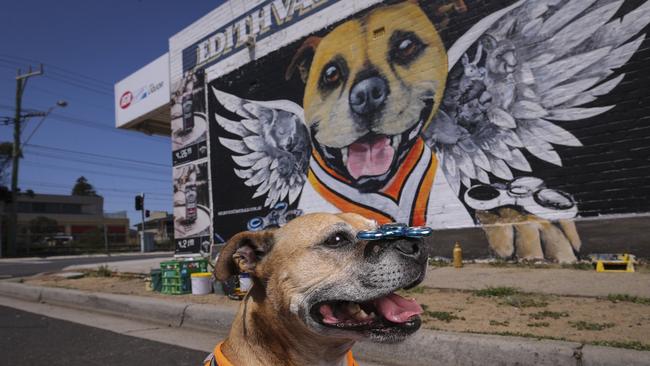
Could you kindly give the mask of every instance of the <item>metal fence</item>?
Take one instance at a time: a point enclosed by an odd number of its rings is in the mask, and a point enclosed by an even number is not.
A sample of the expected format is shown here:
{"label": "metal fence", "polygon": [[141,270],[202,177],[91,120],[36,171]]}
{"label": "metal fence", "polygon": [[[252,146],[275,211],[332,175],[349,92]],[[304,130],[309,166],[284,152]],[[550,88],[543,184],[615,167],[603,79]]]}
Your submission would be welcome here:
{"label": "metal fence", "polygon": [[[85,233],[72,235],[45,233],[21,233],[17,235],[16,255],[21,256],[39,256],[81,254],[105,253],[128,252],[140,252],[140,244],[137,236],[133,237],[125,234],[107,233],[100,230]],[[168,251],[174,249],[174,240],[166,240],[164,241],[154,241],[154,251]]]}

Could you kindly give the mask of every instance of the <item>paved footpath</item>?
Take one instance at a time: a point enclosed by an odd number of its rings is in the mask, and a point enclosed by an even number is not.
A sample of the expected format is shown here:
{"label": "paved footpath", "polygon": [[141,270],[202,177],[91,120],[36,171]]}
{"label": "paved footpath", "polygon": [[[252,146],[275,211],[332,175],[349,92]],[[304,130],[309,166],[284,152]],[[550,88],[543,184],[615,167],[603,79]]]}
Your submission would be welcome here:
{"label": "paved footpath", "polygon": [[0,364],[16,366],[47,365],[75,366],[104,365],[143,366],[141,365],[198,366],[206,356],[206,352],[193,350],[120,334],[108,331],[18,310],[11,308],[0,306]]}
{"label": "paved footpath", "polygon": [[499,286],[515,287],[523,291],[562,295],[591,296],[606,296],[610,294],[626,294],[650,298],[650,273],[599,273],[588,270],[524,268],[520,267],[506,268],[470,265],[460,269],[445,267],[430,269],[425,280],[422,285],[434,288],[473,290]]}
{"label": "paved footpath", "polygon": [[171,252],[157,252],[153,253],[125,253],[115,254],[108,256],[104,255],[51,257],[11,258],[4,258],[0,259],[0,278],[21,277],[34,275],[39,273],[60,271],[70,266],[79,265],[86,265],[95,268],[103,264],[108,264],[114,262],[119,262],[126,266],[132,261],[157,262],[171,258],[174,254]]}

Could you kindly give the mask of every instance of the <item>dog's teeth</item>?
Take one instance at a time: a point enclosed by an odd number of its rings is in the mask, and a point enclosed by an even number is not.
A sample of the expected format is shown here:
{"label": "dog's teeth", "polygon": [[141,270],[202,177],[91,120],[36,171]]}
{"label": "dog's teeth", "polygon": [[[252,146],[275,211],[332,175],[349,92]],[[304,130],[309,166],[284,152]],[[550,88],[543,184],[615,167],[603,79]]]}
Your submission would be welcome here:
{"label": "dog's teeth", "polygon": [[354,315],[362,311],[358,303],[350,302],[349,301],[346,305],[348,313]]}
{"label": "dog's teeth", "polygon": [[396,135],[392,137],[391,141],[391,145],[396,152],[401,142],[401,133],[400,135]]}
{"label": "dog's teeth", "polygon": [[342,148],[341,150],[343,165],[347,165],[348,155],[348,147],[344,147],[346,148]]}
{"label": "dog's teeth", "polygon": [[364,320],[368,318],[369,316],[362,308],[357,315],[356,313],[356,315],[357,319],[362,320]]}

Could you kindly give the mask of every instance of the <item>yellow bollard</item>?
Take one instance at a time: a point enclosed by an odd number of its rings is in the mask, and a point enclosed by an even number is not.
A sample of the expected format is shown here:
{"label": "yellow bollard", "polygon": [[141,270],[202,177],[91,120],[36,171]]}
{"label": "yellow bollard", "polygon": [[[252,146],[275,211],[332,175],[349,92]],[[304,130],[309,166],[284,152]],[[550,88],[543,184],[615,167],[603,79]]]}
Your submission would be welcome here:
{"label": "yellow bollard", "polygon": [[453,263],[455,268],[460,268],[463,266],[462,259],[462,249],[459,243],[460,242],[456,242],[453,251]]}

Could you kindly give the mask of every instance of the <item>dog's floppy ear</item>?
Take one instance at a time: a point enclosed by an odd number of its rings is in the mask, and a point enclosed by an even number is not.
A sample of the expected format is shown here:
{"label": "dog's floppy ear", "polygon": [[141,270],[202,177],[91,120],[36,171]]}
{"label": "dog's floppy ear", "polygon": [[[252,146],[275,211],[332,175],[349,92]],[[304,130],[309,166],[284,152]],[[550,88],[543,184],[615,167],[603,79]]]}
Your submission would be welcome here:
{"label": "dog's floppy ear", "polygon": [[234,236],[228,241],[219,254],[219,257],[215,265],[214,274],[217,279],[221,281],[225,281],[232,276],[241,273],[249,273],[253,276],[257,264],[262,257],[271,250],[274,241],[273,232],[269,230],[254,232],[247,231],[239,233]]}
{"label": "dog's floppy ear", "polygon": [[312,61],[317,48],[321,40],[321,37],[309,36],[303,43],[297,51],[285,73],[285,79],[288,80],[292,77],[296,69],[298,69],[301,78],[304,83],[306,83]]}

